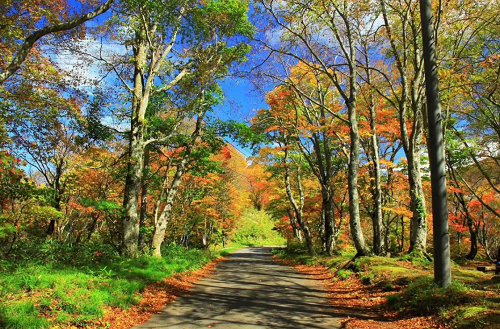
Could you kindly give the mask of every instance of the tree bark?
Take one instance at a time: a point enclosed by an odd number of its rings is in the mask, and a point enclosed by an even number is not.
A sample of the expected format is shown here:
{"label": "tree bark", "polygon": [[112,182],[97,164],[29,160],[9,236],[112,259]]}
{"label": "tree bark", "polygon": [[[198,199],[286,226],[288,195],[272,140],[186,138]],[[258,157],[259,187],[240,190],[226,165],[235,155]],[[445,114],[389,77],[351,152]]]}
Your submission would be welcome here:
{"label": "tree bark", "polygon": [[302,235],[300,228],[300,227],[294,213],[290,207],[289,209],[288,207],[287,212],[290,222],[291,227],[292,225],[293,237],[296,238],[300,243],[303,240]]}
{"label": "tree bark", "polygon": [[99,214],[94,212],[92,215],[92,222],[88,227],[87,241],[90,241],[91,237],[94,232],[97,225],[97,222],[99,218]]}
{"label": "tree bark", "polygon": [[[382,14],[386,31],[394,56],[396,66],[400,76],[400,91],[397,102],[392,102],[398,111],[402,145],[408,164],[408,172],[410,200],[410,209],[412,213],[410,224],[410,252],[414,250],[425,252],[427,232],[425,202],[421,181],[420,162],[422,143],[423,123],[421,97],[422,69],[418,37],[419,32],[414,20],[415,15],[410,8],[397,12],[401,25],[399,30],[393,29],[387,9],[385,0],[380,0]],[[413,114],[413,124],[411,134],[407,131],[407,113],[410,101]],[[403,36],[399,41],[394,34],[395,31],[400,32]],[[409,71],[414,74],[410,81]],[[411,85],[411,94],[409,91]]]}
{"label": "tree bark", "polygon": [[472,260],[476,257],[478,250],[478,241],[477,232],[474,228],[471,221],[468,220],[467,222],[469,230],[470,236],[470,250],[468,254],[466,255],[466,259]]}
{"label": "tree bark", "polygon": [[[416,251],[425,252],[427,233],[427,221],[425,201],[422,185],[420,169],[420,150],[416,152],[415,148],[412,147],[407,154],[408,162],[408,171],[410,191],[410,209],[412,212],[412,217],[410,221],[410,243],[409,252]],[[418,157],[418,160],[414,159]]]}
{"label": "tree bark", "polygon": [[156,257],[161,257],[161,246],[164,240],[166,230],[168,223],[170,219],[173,208],[173,203],[181,182],[189,156],[187,153],[178,165],[177,169],[167,194],[166,204],[161,213],[155,225],[153,236],[151,244],[152,250],[152,255]]}
{"label": "tree bark", "polygon": [[325,234],[324,232],[325,240],[325,248],[328,255],[332,255],[334,251],[336,244],[334,233],[335,222],[333,202],[332,199],[332,193],[330,188],[326,186],[322,186],[322,204],[324,219],[324,226]]}

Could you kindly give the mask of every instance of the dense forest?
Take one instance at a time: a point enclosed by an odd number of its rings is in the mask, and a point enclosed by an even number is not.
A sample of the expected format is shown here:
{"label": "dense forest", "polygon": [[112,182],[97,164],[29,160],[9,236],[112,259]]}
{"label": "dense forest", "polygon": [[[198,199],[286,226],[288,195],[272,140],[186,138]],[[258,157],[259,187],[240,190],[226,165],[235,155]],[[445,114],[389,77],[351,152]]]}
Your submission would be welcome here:
{"label": "dense forest", "polygon": [[[100,0],[4,1],[0,5],[0,258],[0,279],[12,288],[0,291],[0,323],[13,328],[48,327],[52,320],[41,320],[39,303],[20,297],[16,305],[6,302],[11,294],[26,291],[25,271],[52,273],[55,265],[90,276],[114,271],[118,273],[149,265],[156,270],[144,276],[150,279],[165,269],[163,264],[185,252],[193,259],[180,267],[187,269],[209,261],[204,250],[219,249],[224,245],[281,244],[284,237],[290,245],[302,244],[310,256],[322,255],[335,256],[351,250],[355,256],[399,257],[406,254],[432,262],[434,258],[428,115],[420,7],[417,0],[287,0]],[[440,94],[442,132],[447,188],[449,235],[451,256],[456,263],[471,260],[494,261],[500,247],[500,2],[443,0],[433,2],[433,34]],[[235,81],[246,83],[254,96],[262,99],[262,107],[222,120],[219,111]],[[134,303],[133,299],[122,298],[105,305],[126,306]],[[33,313],[24,325],[15,308]],[[134,293],[141,287],[134,285],[119,288]],[[103,315],[96,309],[89,319]],[[84,312],[77,308],[67,314]]]}

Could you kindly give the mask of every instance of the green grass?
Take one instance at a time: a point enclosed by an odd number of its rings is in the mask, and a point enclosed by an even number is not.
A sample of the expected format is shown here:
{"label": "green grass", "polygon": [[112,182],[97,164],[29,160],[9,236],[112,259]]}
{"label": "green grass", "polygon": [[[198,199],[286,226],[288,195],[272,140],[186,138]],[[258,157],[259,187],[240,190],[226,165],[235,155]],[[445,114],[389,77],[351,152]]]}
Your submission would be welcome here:
{"label": "green grass", "polygon": [[448,316],[450,325],[454,328],[459,329],[469,329],[492,328],[496,328],[500,322],[500,314],[492,312],[490,306],[486,305],[481,306],[477,305],[466,305],[462,307],[458,307],[452,315]]}
{"label": "green grass", "polygon": [[144,256],[134,259],[122,259],[117,256],[108,256],[103,260],[95,260],[86,264],[68,265],[57,260],[47,261],[26,261],[16,264],[3,261],[0,267],[0,328],[22,329],[46,328],[59,324],[84,325],[87,321],[102,317],[105,307],[113,306],[126,309],[140,300],[139,294],[148,284],[159,281],[175,273],[200,268],[213,259],[214,255],[203,250],[187,249],[177,246],[170,246],[163,250],[164,258],[155,258]]}
{"label": "green grass", "polygon": [[247,210],[239,221],[235,229],[235,232],[231,238],[234,243],[245,246],[269,246],[286,245],[286,239],[281,236],[274,228],[274,223],[270,216],[263,211],[259,211],[252,209]]}

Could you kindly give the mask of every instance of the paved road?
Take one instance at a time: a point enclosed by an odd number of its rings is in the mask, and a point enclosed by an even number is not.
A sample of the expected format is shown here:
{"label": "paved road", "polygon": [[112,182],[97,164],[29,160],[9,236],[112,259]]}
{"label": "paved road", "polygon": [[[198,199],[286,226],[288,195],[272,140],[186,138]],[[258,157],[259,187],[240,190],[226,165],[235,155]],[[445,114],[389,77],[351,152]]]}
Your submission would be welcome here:
{"label": "paved road", "polygon": [[247,248],[235,252],[228,256],[226,261],[219,263],[213,275],[202,279],[194,285],[192,291],[178,298],[144,324],[134,327],[135,329],[158,328],[188,329],[195,328],[212,328],[216,329],[239,328],[326,328],[330,329],[341,328],[337,319],[343,315],[335,313],[333,308],[328,305],[326,293],[321,289],[321,283],[299,272],[292,267],[278,263],[271,258],[270,248]]}

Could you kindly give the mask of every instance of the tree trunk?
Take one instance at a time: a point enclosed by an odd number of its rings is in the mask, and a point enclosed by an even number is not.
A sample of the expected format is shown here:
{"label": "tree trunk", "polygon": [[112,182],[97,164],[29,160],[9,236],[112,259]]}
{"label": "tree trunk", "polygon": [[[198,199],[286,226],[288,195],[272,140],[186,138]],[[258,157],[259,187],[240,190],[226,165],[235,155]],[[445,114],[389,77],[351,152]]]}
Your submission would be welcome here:
{"label": "tree trunk", "polygon": [[144,88],[143,71],[146,64],[148,47],[145,38],[140,32],[136,32],[136,44],[134,48],[134,85],[132,106],[131,125],[129,148],[129,155],[127,176],[124,197],[124,214],[122,222],[122,256],[127,257],[136,257],[138,253],[139,218],[138,214],[139,210],[139,198],[141,187],[141,182],[143,171],[144,143],[144,126],[145,114],[149,99],[149,90]]}
{"label": "tree trunk", "polygon": [[373,219],[373,250],[376,255],[382,255],[386,250],[386,237],[385,239],[386,234],[383,228],[382,200],[381,177],[378,143],[375,120],[375,111],[373,102],[370,103],[370,124],[372,131],[372,138],[371,143],[373,155],[372,161],[374,169],[373,170],[375,180],[373,192],[374,204],[375,209]]}
{"label": "tree trunk", "polygon": [[[421,181],[420,166],[420,155],[422,148],[423,119],[422,114],[421,97],[422,70],[418,36],[418,28],[413,20],[416,15],[402,14],[399,18],[401,19],[403,38],[399,40],[395,33],[401,32],[393,29],[387,10],[385,0],[380,0],[385,27],[400,77],[400,89],[399,102],[397,106],[401,135],[401,140],[408,163],[408,172],[410,195],[410,208],[413,214],[410,223],[410,252],[416,250],[425,252],[427,232],[425,204]],[[410,135],[407,128],[407,118],[408,105],[410,98],[413,117],[413,127]],[[413,72],[413,77],[410,84],[409,72]],[[411,94],[408,92],[411,84]],[[412,65],[408,64],[411,60]]]}
{"label": "tree trunk", "polygon": [[[478,240],[477,231],[474,227],[474,219],[471,214],[468,207],[463,194],[461,193],[454,193],[455,198],[459,203],[466,217],[466,224],[469,230],[471,243],[469,252],[466,256],[466,260],[467,259],[473,260],[476,256],[478,251]],[[455,187],[460,188],[459,182],[457,178],[456,172],[452,162],[448,160],[447,165],[448,169],[449,167],[449,172],[451,180]]]}
{"label": "tree trunk", "polygon": [[297,220],[295,215],[291,208],[289,208],[288,207],[287,212],[290,222],[291,227],[292,225],[293,237],[295,238],[300,242],[302,242],[302,236],[301,232],[300,227]]}
{"label": "tree trunk", "polygon": [[307,245],[309,255],[313,256],[317,253],[314,250],[312,239],[309,228],[303,219],[302,214],[302,210],[304,198],[301,185],[300,178],[300,174],[297,175],[297,178],[299,186],[300,201],[300,205],[298,205],[293,196],[291,188],[290,177],[290,172],[288,162],[288,150],[285,146],[285,157],[284,161],[285,171],[285,183],[286,191],[289,201],[293,208],[295,213],[295,217],[301,228],[304,233],[304,237],[306,241],[306,247]]}
{"label": "tree trunk", "polygon": [[[374,209],[372,218],[373,234],[373,250],[376,255],[380,255],[384,253],[385,249],[384,245],[388,247],[389,243],[385,240],[387,235],[384,227],[382,207],[382,199],[381,178],[379,154],[379,144],[376,126],[376,117],[373,91],[368,95],[369,115],[369,119],[371,131],[371,145],[373,172],[371,172],[374,179],[372,183],[372,192]],[[364,45],[364,57],[366,61],[366,74],[367,84],[371,86],[372,85],[370,65],[370,58],[367,45]]]}
{"label": "tree trunk", "polygon": [[476,256],[478,251],[478,244],[477,233],[474,229],[473,224],[469,225],[469,221],[468,220],[468,224],[470,236],[470,250],[466,257],[466,259],[472,260],[475,259]]}
{"label": "tree trunk", "polygon": [[139,227],[138,246],[139,250],[143,250],[145,243],[145,234],[144,230],[146,226],[147,212],[148,183],[149,169],[149,160],[150,154],[148,149],[146,147],[144,158],[144,162],[142,182],[142,189],[140,214]]}
{"label": "tree trunk", "polygon": [[[142,169],[143,161],[142,134],[134,134],[130,144],[130,157],[128,165],[129,169],[126,182],[124,200],[124,208],[125,212],[122,224],[122,256],[127,257],[136,257],[138,253],[137,245],[139,232],[138,214],[139,208],[139,197],[141,186]],[[132,130],[142,130],[142,126],[141,128]]]}
{"label": "tree trunk", "polygon": [[357,256],[363,256],[367,255],[366,247],[361,226],[359,209],[358,180],[359,158],[359,141],[358,124],[356,116],[356,111],[355,104],[349,102],[348,107],[348,112],[350,127],[350,153],[348,169],[348,179],[349,201],[350,227],[353,241],[357,251]]}
{"label": "tree trunk", "polygon": [[[88,230],[87,241],[90,241],[92,235],[95,230],[96,226],[97,226],[97,222],[99,218],[99,214],[94,212],[92,215],[92,221],[91,225],[88,226]],[[77,240],[78,242],[78,239]]]}
{"label": "tree trunk", "polygon": [[[56,176],[53,187],[55,195],[54,196],[54,201],[53,206],[56,210],[60,212],[61,210],[61,202],[62,202],[60,181],[61,171],[59,167],[56,170]],[[50,221],[46,231],[46,236],[50,236],[54,234],[55,229],[56,221],[55,219],[50,220]]]}
{"label": "tree trunk", "polygon": [[448,287],[451,283],[451,267],[448,222],[448,212],[447,201],[444,138],[442,128],[442,119],[439,95],[438,75],[435,54],[434,25],[433,27],[432,9],[430,0],[420,0],[420,6],[422,27],[423,51],[424,56],[426,91],[428,115],[428,126],[429,132],[428,145],[431,173],[433,218],[434,262],[434,279],[437,284],[444,288]]}
{"label": "tree trunk", "polygon": [[416,251],[425,252],[426,246],[427,233],[426,210],[424,195],[422,185],[420,169],[420,151],[415,154],[415,150],[411,150],[407,155],[408,161],[408,171],[410,191],[410,208],[412,212],[412,217],[410,223],[410,245],[409,252]]}
{"label": "tree trunk", "polygon": [[400,252],[403,252],[404,250],[405,235],[404,224],[404,217],[405,216],[401,215],[401,243]]}
{"label": "tree trunk", "polygon": [[325,246],[325,250],[328,255],[332,255],[336,244],[335,242],[334,231],[335,221],[333,204],[332,199],[332,194],[329,187],[322,186],[322,205],[324,214],[324,228]]}

